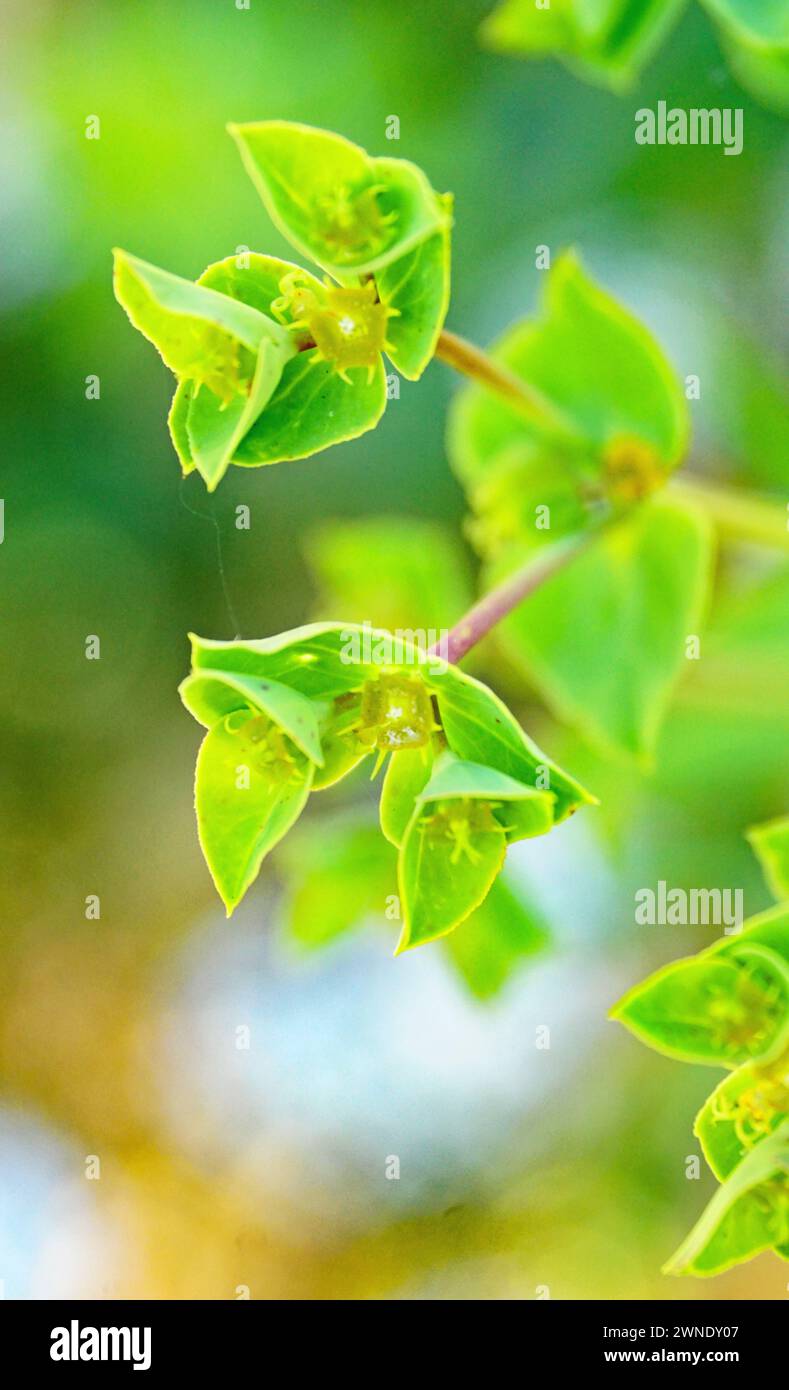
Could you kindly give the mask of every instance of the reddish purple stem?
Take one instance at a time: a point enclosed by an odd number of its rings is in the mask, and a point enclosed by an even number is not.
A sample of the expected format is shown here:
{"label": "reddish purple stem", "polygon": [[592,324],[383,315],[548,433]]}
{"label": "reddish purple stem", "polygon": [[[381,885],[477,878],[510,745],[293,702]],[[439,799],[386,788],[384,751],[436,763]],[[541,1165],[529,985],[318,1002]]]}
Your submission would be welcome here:
{"label": "reddish purple stem", "polygon": [[544,582],[587,548],[602,528],[596,527],[583,533],[562,540],[531,557],[525,565],[475,604],[451,630],[447,638],[430,649],[430,655],[439,655],[451,664],[457,663],[495,626]]}

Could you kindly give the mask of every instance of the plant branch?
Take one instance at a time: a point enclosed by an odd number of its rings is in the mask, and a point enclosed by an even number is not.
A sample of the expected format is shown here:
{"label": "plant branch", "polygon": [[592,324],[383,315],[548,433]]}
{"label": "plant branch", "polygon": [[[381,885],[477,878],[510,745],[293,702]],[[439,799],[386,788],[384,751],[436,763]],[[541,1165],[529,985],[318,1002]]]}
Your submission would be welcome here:
{"label": "plant branch", "polygon": [[723,487],[683,474],[671,482],[669,490],[671,494],[704,510],[724,537],[732,539],[749,541],[789,552],[789,503]]}
{"label": "plant branch", "polygon": [[508,368],[494,359],[487,353],[459,335],[444,329],[440,333],[434,355],[460,373],[493,391],[530,423],[553,435],[577,438],[577,432],[568,418],[535,387],[528,384]]}
{"label": "plant branch", "polygon": [[541,585],[587,549],[612,522],[605,522],[580,533],[564,538],[534,555],[519,569],[476,603],[450,631],[449,635],[430,649],[430,655],[438,655],[451,664],[457,663],[504,618]]}

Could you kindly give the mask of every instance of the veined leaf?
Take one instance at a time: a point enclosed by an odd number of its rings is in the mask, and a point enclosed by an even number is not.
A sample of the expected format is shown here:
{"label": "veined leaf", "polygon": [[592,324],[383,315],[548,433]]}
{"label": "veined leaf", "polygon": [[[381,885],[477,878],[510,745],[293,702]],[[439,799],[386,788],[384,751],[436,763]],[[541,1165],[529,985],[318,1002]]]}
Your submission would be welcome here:
{"label": "veined leaf", "polygon": [[239,711],[224,717],[204,738],[197,759],[195,794],[199,839],[209,870],[229,916],[256,877],[263,859],[293,824],[303,808],[311,787],[314,765],[265,715],[247,717]]}
{"label": "veined leaf", "polygon": [[714,1275],[766,1249],[785,1245],[789,1239],[789,1119],[777,1130],[751,1150],[734,1169],[715,1194],[695,1227],[665,1267],[664,1272],[676,1274]]}
{"label": "veined leaf", "polygon": [[[544,584],[502,624],[497,635],[507,653],[539,688],[558,716],[577,726],[593,743],[643,759],[653,756],[660,725],[675,683],[685,663],[687,637],[698,633],[707,595],[712,557],[712,537],[707,519],[669,499],[646,502],[632,516],[598,537],[588,550]],[[503,558],[487,572],[491,584],[498,582],[522,563],[524,551]]]}
{"label": "veined leaf", "polygon": [[166,363],[177,376],[197,380],[211,380],[216,374],[213,359],[223,351],[231,353],[236,343],[255,353],[263,337],[270,336],[272,341],[286,337],[278,325],[256,310],[208,287],[183,279],[116,248],[114,254],[114,287],[116,296],[132,322],[157,348]]}
{"label": "veined leaf", "polygon": [[383,363],[379,360],[369,381],[366,368],[349,368],[350,384],[314,352],[301,352],[286,365],[279,387],[268,406],[236,448],[233,462],[246,468],[305,458],[336,444],[352,440],[374,428],[383,414],[386,404],[386,385]]}
{"label": "veined leaf", "polygon": [[642,1041],[667,1056],[686,1061],[733,1068],[750,1061],[771,1062],[789,1045],[789,968],[779,955],[763,945],[732,937],[724,952],[713,948],[694,957],[672,962],[629,991],[611,1011],[611,1017],[620,1021]]}
{"label": "veined leaf", "polygon": [[269,401],[280,382],[284,365],[292,356],[290,349],[285,350],[264,340],[259,349],[254,373],[247,396],[237,396],[224,407],[216,395],[205,390],[192,393],[186,417],[190,460],[203,477],[209,492],[214,491],[233,459],[234,453]]}
{"label": "veined leaf", "polygon": [[783,817],[750,828],[747,832],[747,838],[759,859],[768,887],[778,901],[789,899],[789,817]]}
{"label": "veined leaf", "polygon": [[[375,666],[357,659],[357,651],[364,653],[365,635],[372,643],[378,635],[390,637],[357,624],[313,623],[260,640],[216,641],[190,634],[194,671],[206,668],[251,675],[278,680],[313,698],[332,698],[358,689],[367,673],[375,674]],[[414,664],[418,664],[418,654],[414,654]]]}
{"label": "veined leaf", "polygon": [[449,212],[416,165],[388,158],[372,159],[359,147],[337,134],[294,123],[270,121],[229,127],[247,169],[273,222],[292,245],[340,281],[379,269],[411,251],[422,240],[450,224]]}

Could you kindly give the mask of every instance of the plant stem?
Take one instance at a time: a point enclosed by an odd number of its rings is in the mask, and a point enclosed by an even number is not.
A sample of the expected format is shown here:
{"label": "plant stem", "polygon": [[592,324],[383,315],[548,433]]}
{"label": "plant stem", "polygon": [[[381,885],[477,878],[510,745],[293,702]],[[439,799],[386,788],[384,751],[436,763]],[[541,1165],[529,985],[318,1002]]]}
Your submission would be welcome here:
{"label": "plant stem", "polygon": [[438,655],[451,664],[457,663],[495,626],[547,580],[587,549],[611,522],[605,522],[575,535],[564,538],[534,555],[518,570],[476,603],[450,631],[447,637],[430,649],[430,655]]}
{"label": "plant stem", "polygon": [[724,537],[732,539],[749,541],[789,552],[789,503],[726,488],[684,475],[672,481],[669,488],[671,494],[704,510]]}
{"label": "plant stem", "polygon": [[434,355],[457,371],[493,391],[532,424],[554,435],[577,438],[577,432],[568,418],[536,388],[525,382],[508,368],[495,360],[484,351],[457,334],[445,329],[440,333]]}

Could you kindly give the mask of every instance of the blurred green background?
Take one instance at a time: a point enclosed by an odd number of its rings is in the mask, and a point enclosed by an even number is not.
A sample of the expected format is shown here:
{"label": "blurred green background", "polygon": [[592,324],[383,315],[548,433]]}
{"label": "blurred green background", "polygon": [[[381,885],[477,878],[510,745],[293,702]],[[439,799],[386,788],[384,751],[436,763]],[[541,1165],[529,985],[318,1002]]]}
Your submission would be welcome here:
{"label": "blurred green background", "polygon": [[[0,830],[4,887],[0,981],[0,1271],[6,1297],[237,1297],[446,1299],[675,1297],[785,1297],[787,1269],[770,1255],[708,1283],[663,1279],[658,1270],[714,1189],[710,1175],[686,1181],[693,1114],[718,1075],[658,1058],[604,1018],[611,1002],[652,966],[708,944],[711,928],[635,927],[632,898],[638,886],[743,886],[748,913],[769,901],[741,832],[751,822],[789,810],[789,578],[776,557],[739,547],[722,553],[705,659],[681,684],[652,775],[607,763],[555,723],[494,655],[495,683],[543,746],[602,797],[602,808],[519,850],[518,868],[549,920],[554,947],[480,1004],[432,947],[392,961],[392,926],[371,923],[320,954],[300,952],[284,925],[276,857],[233,921],[227,924],[197,848],[191,785],[199,733],[175,695],[188,663],[186,634],[263,636],[309,619],[318,601],[304,542],[327,519],[392,514],[434,519],[459,537],[464,502],[443,457],[443,419],[455,383],[438,363],[391,405],[376,433],[298,464],[231,472],[212,501],[195,475],[182,483],[164,423],[173,380],[112,299],[110,248],[116,244],[187,277],[242,246],[286,256],[224,130],[225,122],[281,117],[336,129],[374,152],[412,158],[457,199],[450,326],[483,343],[536,303],[535,245],[578,245],[592,273],[651,324],[682,374],[700,374],[693,466],[752,487],[786,488],[787,403],[778,373],[789,203],[786,125],[734,84],[705,15],[691,8],[633,94],[621,100],[576,80],[555,63],[531,64],[481,51],[474,36],[485,1],[253,0],[248,11],[227,0],[38,0],[4,9],[2,337],[3,494]],[[662,98],[686,106],[744,106],[745,151],[735,159],[714,148],[642,148],[633,143],[633,112]],[[401,118],[400,145],[384,141],[387,116]],[[101,661],[85,661],[85,638],[101,637]],[[235,529],[237,504],[251,507],[251,530]],[[549,1025],[552,1049],[535,1049],[535,1028]],[[100,895],[100,921],[85,918],[88,894]],[[100,376],[100,400],[85,399],[87,375]],[[85,139],[87,116],[100,116],[101,139]],[[385,1179],[388,1155],[400,1157],[400,1181]],[[87,1156],[101,1159],[100,1181],[85,1177]]]}

